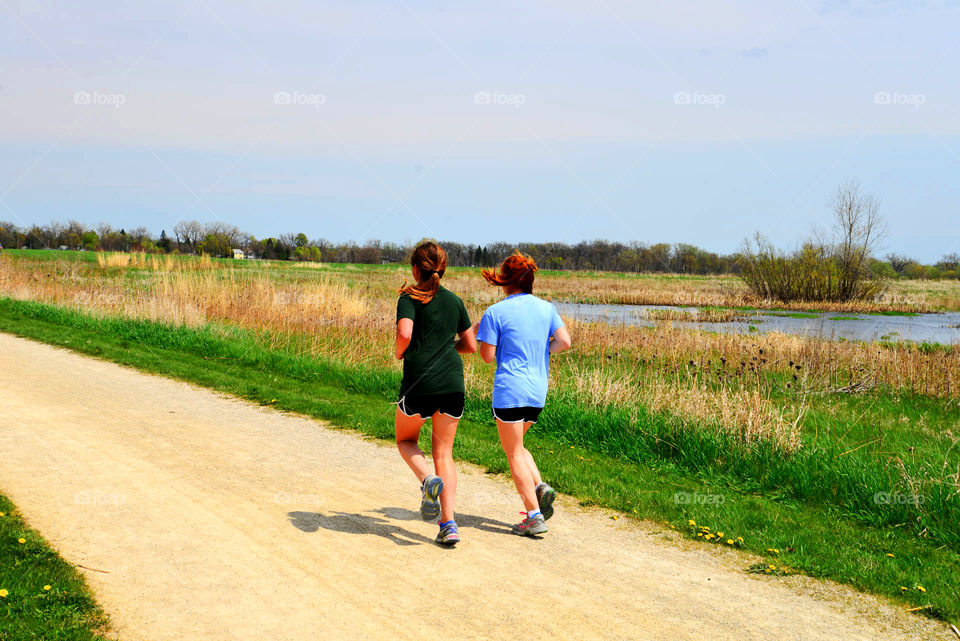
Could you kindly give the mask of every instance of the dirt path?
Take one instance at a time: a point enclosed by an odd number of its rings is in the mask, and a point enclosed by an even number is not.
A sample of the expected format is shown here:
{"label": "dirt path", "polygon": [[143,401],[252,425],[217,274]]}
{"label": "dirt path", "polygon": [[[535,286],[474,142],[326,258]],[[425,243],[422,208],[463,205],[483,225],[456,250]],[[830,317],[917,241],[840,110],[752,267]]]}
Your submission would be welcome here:
{"label": "dirt path", "polygon": [[656,525],[636,525],[561,499],[548,536],[541,541],[521,539],[505,532],[520,507],[509,481],[462,468],[459,514],[464,542],[452,551],[434,546],[435,525],[419,521],[417,484],[394,450],[298,416],[287,415],[191,386],[0,333],[0,488],[17,504],[25,516],[69,561],[106,572],[83,571],[122,640],[213,640],[550,638],[769,640],[944,638],[943,627],[847,589],[800,578],[776,579],[743,573],[750,560],[736,553],[667,539]]}

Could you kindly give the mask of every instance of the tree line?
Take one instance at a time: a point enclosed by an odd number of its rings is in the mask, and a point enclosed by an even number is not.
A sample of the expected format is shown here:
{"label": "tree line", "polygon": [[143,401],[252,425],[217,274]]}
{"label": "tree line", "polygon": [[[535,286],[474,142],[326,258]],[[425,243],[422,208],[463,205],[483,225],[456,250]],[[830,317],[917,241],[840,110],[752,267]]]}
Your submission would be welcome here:
{"label": "tree line", "polygon": [[[93,227],[71,220],[27,227],[0,220],[0,248],[57,249],[159,253],[206,254],[215,257],[233,257],[233,249],[241,249],[248,258],[283,260],[373,264],[406,262],[412,249],[411,245],[371,240],[361,244],[354,242],[334,243],[323,238],[309,239],[305,233],[289,233],[260,240],[232,225],[220,222],[180,221],[168,232],[163,229],[158,237],[142,226],[127,230],[103,222]],[[623,272],[701,274],[742,274],[750,263],[751,251],[746,247],[732,254],[717,254],[689,244],[625,242],[594,240],[571,244],[555,242],[466,244],[441,240],[451,266],[494,266],[517,249],[532,256],[543,269],[566,270],[597,270]],[[945,256],[934,265],[926,265],[899,254],[888,254],[883,260],[868,256],[859,257],[858,268],[880,278],[960,278],[960,255],[954,253]]]}

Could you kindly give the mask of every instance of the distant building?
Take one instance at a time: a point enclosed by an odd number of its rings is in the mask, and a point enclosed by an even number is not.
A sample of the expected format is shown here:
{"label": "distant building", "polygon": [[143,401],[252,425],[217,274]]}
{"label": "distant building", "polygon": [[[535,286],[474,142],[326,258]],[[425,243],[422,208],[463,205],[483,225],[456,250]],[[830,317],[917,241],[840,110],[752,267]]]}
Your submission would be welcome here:
{"label": "distant building", "polygon": [[245,258],[244,253],[241,249],[235,249],[237,248],[233,249],[233,258],[236,259],[241,260]]}

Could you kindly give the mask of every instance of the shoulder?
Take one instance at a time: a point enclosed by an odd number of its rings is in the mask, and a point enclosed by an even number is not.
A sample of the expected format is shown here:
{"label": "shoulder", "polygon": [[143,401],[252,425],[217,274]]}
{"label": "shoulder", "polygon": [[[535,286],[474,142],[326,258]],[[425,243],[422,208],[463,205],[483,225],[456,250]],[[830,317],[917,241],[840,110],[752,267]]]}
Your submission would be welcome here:
{"label": "shoulder", "polygon": [[451,302],[456,303],[454,304],[462,305],[462,301],[458,295],[448,289],[441,286],[434,298]]}
{"label": "shoulder", "polygon": [[550,311],[556,309],[553,303],[547,300],[532,295],[529,297],[535,305],[545,310]]}

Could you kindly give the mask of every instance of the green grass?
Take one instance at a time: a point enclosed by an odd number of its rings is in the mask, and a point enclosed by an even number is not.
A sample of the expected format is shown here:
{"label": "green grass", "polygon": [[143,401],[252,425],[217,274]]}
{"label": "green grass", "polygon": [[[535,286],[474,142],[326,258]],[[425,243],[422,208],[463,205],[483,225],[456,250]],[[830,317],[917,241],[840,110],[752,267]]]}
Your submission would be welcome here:
{"label": "green grass", "polygon": [[42,537],[27,526],[16,512],[13,504],[4,495],[0,498],[0,547],[0,590],[6,591],[6,597],[0,597],[0,640],[41,639],[52,641],[91,641],[105,639],[97,633],[106,629],[106,619],[92,598],[81,577],[74,568],[53,552]]}
{"label": "green grass", "polygon": [[[925,502],[920,513],[909,505],[876,503],[872,498],[878,487],[890,493],[910,491],[875,452],[846,447],[864,436],[851,429],[848,418],[865,409],[843,401],[815,416],[819,442],[807,442],[799,455],[787,459],[773,451],[738,449],[736,444],[711,437],[711,430],[692,430],[673,417],[642,412],[633,422],[615,411],[586,412],[556,392],[527,440],[543,472],[556,488],[587,503],[611,507],[632,516],[665,522],[694,539],[697,532],[688,526],[688,520],[724,533],[724,540],[743,538],[742,547],[777,564],[818,577],[826,577],[915,606],[930,606],[925,612],[960,621],[960,598],[953,583],[960,574],[960,557],[950,542],[955,502],[948,493]],[[195,329],[134,320],[94,318],[42,304],[0,299],[0,329],[232,394],[265,404],[325,419],[335,425],[384,439],[392,439],[392,402],[399,380],[398,371],[356,368],[266,348],[264,338],[252,332],[214,325]],[[455,448],[458,456],[499,474],[508,471],[488,410],[478,394],[470,394]],[[915,399],[898,398],[876,414],[929,410]],[[900,447],[911,439],[908,429],[892,430],[890,445]],[[920,469],[944,452],[939,449],[912,462]],[[947,449],[948,439],[931,439]],[[929,401],[938,413],[950,412]]]}
{"label": "green grass", "polygon": [[833,316],[827,318],[827,320],[834,321],[859,321],[864,319],[858,317],[852,316]]}

